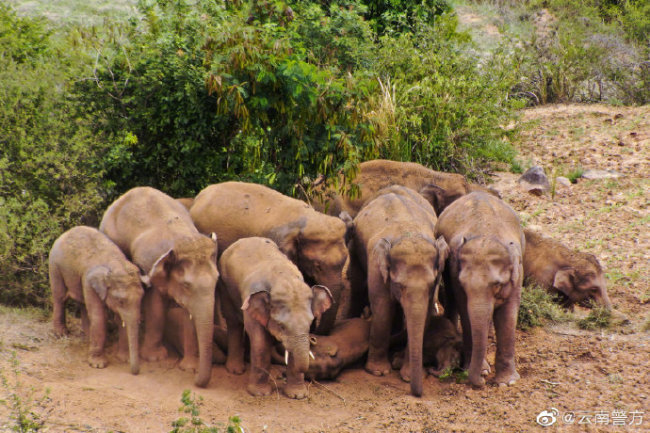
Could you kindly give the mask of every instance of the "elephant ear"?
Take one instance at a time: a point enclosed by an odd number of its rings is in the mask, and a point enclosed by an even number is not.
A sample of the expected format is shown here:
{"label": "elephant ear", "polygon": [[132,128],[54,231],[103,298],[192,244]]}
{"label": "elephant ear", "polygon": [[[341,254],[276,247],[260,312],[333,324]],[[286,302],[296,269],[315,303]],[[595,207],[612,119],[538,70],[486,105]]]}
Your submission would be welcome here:
{"label": "elephant ear", "polygon": [[270,234],[270,238],[275,241],[279,248],[292,262],[297,263],[298,257],[298,243],[301,232],[305,224],[303,221],[296,222],[284,225],[273,230]]}
{"label": "elephant ear", "polygon": [[177,262],[177,256],[173,249],[170,249],[159,257],[154,264],[151,269],[148,276],[151,284],[156,286],[161,292],[166,293],[166,284],[164,284],[168,278],[171,271]]}
{"label": "elephant ear", "polygon": [[441,215],[440,214],[448,204],[447,199],[448,194],[444,189],[434,184],[429,184],[420,189],[419,193],[431,204],[435,211],[437,215]]}
{"label": "elephant ear", "polygon": [[444,268],[445,263],[450,253],[450,249],[446,241],[442,235],[435,241],[435,245],[438,251],[438,256],[436,265],[439,272],[441,272]]}
{"label": "elephant ear", "polygon": [[261,290],[255,293],[251,293],[243,302],[241,309],[262,325],[262,326],[267,327],[270,317],[270,294],[265,290]]}
{"label": "elephant ear", "polygon": [[318,328],[322,314],[326,311],[332,306],[333,302],[333,298],[331,293],[329,289],[322,285],[313,285],[312,288],[313,295],[312,302],[312,312],[316,320],[316,325]]}
{"label": "elephant ear", "polygon": [[375,246],[373,250],[373,257],[381,275],[385,285],[389,281],[390,275],[390,259],[389,255],[391,246],[389,241],[385,238],[381,238]]}
{"label": "elephant ear", "polygon": [[449,246],[451,258],[453,263],[455,264],[457,268],[454,272],[460,272],[460,263],[459,258],[460,250],[467,240],[463,235],[458,235],[451,239]]}
{"label": "elephant ear", "polygon": [[94,290],[102,301],[105,301],[107,297],[108,286],[107,282],[108,278],[110,272],[108,268],[104,266],[96,266],[89,270],[86,276],[86,281],[89,286]]}
{"label": "elephant ear", "polygon": [[507,246],[507,250],[509,254],[511,263],[513,267],[511,275],[511,282],[513,287],[516,287],[519,281],[520,277],[520,273],[521,261],[522,253],[520,247],[514,242],[509,242]]}
{"label": "elephant ear", "polygon": [[344,222],[346,226],[345,240],[346,246],[350,240],[354,236],[354,232],[355,228],[353,219],[352,218],[347,211],[343,211],[339,214],[339,218]]}
{"label": "elephant ear", "polygon": [[570,268],[562,268],[556,272],[553,283],[553,287],[560,291],[569,297],[573,289],[573,283],[575,276],[575,271]]}

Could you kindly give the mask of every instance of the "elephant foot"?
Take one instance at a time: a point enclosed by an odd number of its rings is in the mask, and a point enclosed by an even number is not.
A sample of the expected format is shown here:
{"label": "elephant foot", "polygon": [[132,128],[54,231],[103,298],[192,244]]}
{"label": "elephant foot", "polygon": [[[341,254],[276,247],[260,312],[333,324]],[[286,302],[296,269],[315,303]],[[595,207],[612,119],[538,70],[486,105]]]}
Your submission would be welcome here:
{"label": "elephant foot", "polygon": [[410,374],[410,367],[408,363],[405,363],[400,370],[400,378],[405,382],[409,383],[411,379]]}
{"label": "elephant foot", "polygon": [[286,396],[293,399],[303,399],[307,397],[308,393],[307,388],[304,382],[297,384],[288,384],[284,387],[283,391]]}
{"label": "elephant foot", "polygon": [[242,362],[236,362],[228,360],[226,362],[226,368],[229,373],[239,375],[243,374],[245,370],[245,364]]}
{"label": "elephant foot", "polygon": [[198,370],[198,366],[199,362],[198,358],[194,356],[185,356],[183,358],[178,365],[179,369],[183,371],[188,371],[195,372]]}
{"label": "elephant foot", "polygon": [[108,363],[106,358],[102,355],[89,355],[88,360],[89,365],[94,368],[104,368],[106,367]]}
{"label": "elephant foot", "polygon": [[116,358],[121,362],[128,362],[129,360],[129,354],[128,350],[126,351],[118,350],[116,354]]}
{"label": "elephant foot", "polygon": [[247,386],[247,390],[251,395],[256,396],[269,396],[272,392],[272,386],[268,383],[261,384],[257,383],[249,383]]}
{"label": "elephant foot", "polygon": [[404,363],[404,357],[405,355],[404,351],[396,352],[391,363],[391,367],[396,370],[401,369]]}
{"label": "elephant foot", "polygon": [[53,330],[54,336],[58,338],[64,337],[69,335],[69,331],[65,325],[57,324],[55,324]]}
{"label": "elephant foot", "polygon": [[483,363],[481,369],[481,374],[482,376],[486,376],[490,374],[491,372],[491,368],[487,360],[485,359],[484,358]]}
{"label": "elephant foot", "polygon": [[475,388],[482,388],[484,387],[486,383],[485,378],[480,375],[471,375],[470,373],[469,377],[469,381],[471,385]]}
{"label": "elephant foot", "polygon": [[500,386],[507,386],[514,385],[519,378],[520,380],[520,375],[515,371],[510,372],[498,373],[495,377],[495,382]]}
{"label": "elephant foot", "polygon": [[219,346],[213,343],[212,348],[212,363],[215,364],[224,364],[226,361],[226,356]]}
{"label": "elephant foot", "polygon": [[426,370],[427,375],[431,375],[435,377],[439,377],[446,369],[446,368],[441,369],[437,369],[433,367],[428,367]]}
{"label": "elephant foot", "polygon": [[143,348],[141,351],[141,357],[145,360],[150,362],[159,361],[166,359],[168,355],[167,350],[164,346],[161,345],[157,347],[147,348]]}
{"label": "elephant foot", "polygon": [[375,376],[381,376],[388,375],[390,371],[391,367],[390,363],[387,361],[372,361],[368,360],[365,366],[365,370],[371,374]]}

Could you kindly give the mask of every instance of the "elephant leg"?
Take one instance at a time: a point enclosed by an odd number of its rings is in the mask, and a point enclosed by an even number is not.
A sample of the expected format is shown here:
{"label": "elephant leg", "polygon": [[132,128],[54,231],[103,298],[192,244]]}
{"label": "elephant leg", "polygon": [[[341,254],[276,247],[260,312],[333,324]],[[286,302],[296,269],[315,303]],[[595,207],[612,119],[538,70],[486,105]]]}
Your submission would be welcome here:
{"label": "elephant leg", "polygon": [[294,356],[292,352],[289,357],[289,361],[286,372],[287,382],[283,390],[284,394],[291,398],[300,399],[306,398],[308,394],[304,379],[304,373],[298,372],[294,366]]}
{"label": "elephant leg", "polygon": [[271,394],[272,388],[269,382],[271,361],[272,338],[264,327],[254,319],[249,320],[245,318],[245,328],[250,340],[250,365],[249,381],[247,389],[250,394],[256,396],[265,396]]}
{"label": "elephant leg", "polygon": [[95,305],[85,308],[91,310],[86,313],[89,321],[89,352],[88,361],[91,366],[95,368],[105,368],[107,364],[107,360],[104,353],[104,347],[106,339],[106,311],[104,305]]}
{"label": "elephant leg", "polygon": [[181,327],[182,326],[183,357],[179,364],[180,370],[196,372],[198,368],[199,360],[198,351],[198,341],[195,327],[187,312],[183,310]]}
{"label": "elephant leg", "polygon": [[90,334],[90,325],[87,308],[83,303],[80,307],[81,309],[81,323],[83,335],[84,334],[87,338]]}
{"label": "elephant leg", "polygon": [[495,365],[496,373],[495,380],[498,385],[510,385],[515,383],[520,377],[516,370],[515,363],[515,331],[519,305],[520,303],[518,297],[513,296],[495,311],[494,318],[494,323],[496,332],[497,340],[496,360]]}
{"label": "elephant leg", "polygon": [[484,363],[487,349],[487,340],[488,328],[493,311],[493,305],[490,299],[468,299],[467,309],[471,328],[471,359],[468,371],[468,377],[471,384],[477,387],[483,387],[485,384],[485,380],[482,376],[483,364]]}
{"label": "elephant leg", "polygon": [[50,284],[53,297],[53,332],[56,337],[60,337],[70,334],[65,323],[65,311],[66,289],[63,279],[57,267],[51,264],[49,271]]}
{"label": "elephant leg", "polygon": [[373,318],[371,324],[368,355],[368,359],[365,367],[366,371],[376,376],[381,376],[389,374],[391,367],[388,357],[388,350],[390,342],[390,335],[394,306],[392,300],[387,296],[379,296],[371,298],[371,307]]}
{"label": "elephant leg", "polygon": [[239,375],[244,373],[245,369],[244,356],[245,352],[244,343],[245,339],[244,330],[244,325],[241,320],[237,315],[238,309],[235,309],[234,304],[228,297],[226,293],[227,287],[220,287],[222,312],[226,323],[227,345],[227,349],[226,368],[229,373]]}
{"label": "elephant leg", "polygon": [[142,304],[142,308],[144,315],[144,339],[141,351],[142,358],[148,361],[160,361],[167,357],[167,351],[162,342],[164,327],[164,318],[166,303],[161,293],[156,288],[151,288],[145,292]]}
{"label": "elephant leg", "polygon": [[127,335],[126,328],[120,323],[118,327],[119,331],[118,332],[117,358],[122,362],[129,362],[129,350],[128,339]]}
{"label": "elephant leg", "polygon": [[462,348],[462,368],[466,370],[469,368],[472,350],[472,338],[470,321],[468,311],[467,298],[462,287],[454,287],[455,297],[458,302],[458,310],[460,318],[462,333],[462,339],[463,343]]}

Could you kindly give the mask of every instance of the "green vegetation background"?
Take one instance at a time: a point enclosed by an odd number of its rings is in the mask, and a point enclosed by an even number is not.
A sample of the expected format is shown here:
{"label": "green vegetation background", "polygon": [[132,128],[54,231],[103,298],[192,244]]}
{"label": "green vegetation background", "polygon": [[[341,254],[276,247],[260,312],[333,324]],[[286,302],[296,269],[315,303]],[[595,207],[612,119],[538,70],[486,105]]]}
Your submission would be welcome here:
{"label": "green vegetation background", "polygon": [[[39,18],[16,13],[6,0],[0,0],[0,297],[0,304],[48,306],[47,255],[54,240],[64,231],[78,224],[97,225],[107,204],[134,185],[152,185],[175,197],[194,195],[208,184],[234,179],[259,182],[294,196],[320,174],[334,180],[339,171],[352,178],[360,161],[376,158],[417,161],[436,169],[456,171],[475,177],[512,162],[516,130],[508,128],[519,107],[537,103],[604,100],[621,104],[647,103],[650,99],[650,65],[649,60],[650,6],[644,1],[513,1],[455,2],[442,0],[300,1],[139,0],[135,10],[101,15]],[[459,29],[456,8],[469,5],[496,16],[503,36],[489,47]],[[555,17],[545,35],[528,26],[543,10]]]}

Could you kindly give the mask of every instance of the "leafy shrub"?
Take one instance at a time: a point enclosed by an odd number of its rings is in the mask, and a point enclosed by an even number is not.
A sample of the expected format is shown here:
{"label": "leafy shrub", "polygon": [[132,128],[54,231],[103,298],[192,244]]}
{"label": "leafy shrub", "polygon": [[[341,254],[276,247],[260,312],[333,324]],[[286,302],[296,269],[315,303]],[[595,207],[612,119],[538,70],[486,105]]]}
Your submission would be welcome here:
{"label": "leafy shrub", "polygon": [[577,322],[578,326],[583,329],[590,330],[594,330],[598,329],[609,328],[612,324],[612,315],[611,311],[601,306],[594,306],[587,316]]}
{"label": "leafy shrub", "polygon": [[53,241],[66,229],[74,225],[95,222],[103,199],[98,184],[103,172],[96,167],[97,155],[101,147],[90,132],[83,118],[71,118],[72,105],[66,90],[68,67],[65,63],[67,56],[59,50],[40,21],[20,18],[3,6],[0,10],[0,29],[13,29],[0,35],[2,47],[8,47],[9,56],[0,56],[0,156],[0,288],[0,304],[46,306],[49,300],[47,278],[47,256]]}
{"label": "leafy shrub", "polygon": [[[222,431],[226,433],[242,433],[243,430],[240,424],[240,420],[238,416],[229,417],[228,424],[217,427],[212,427],[206,424],[200,417],[200,406],[203,399],[199,395],[198,399],[190,390],[184,390],[182,394],[181,401],[183,405],[179,408],[179,412],[189,415],[189,417],[181,417],[171,423],[173,428],[169,433],[218,433]],[[221,431],[219,427],[224,428]]]}
{"label": "leafy shrub", "polygon": [[446,12],[450,12],[452,8],[448,1],[444,0],[421,0],[417,1],[407,0],[362,0],[367,7],[367,17],[375,30],[379,34],[396,32],[400,33],[411,30],[417,23],[422,22],[429,24],[433,24],[435,18],[440,15]]}
{"label": "leafy shrub", "polygon": [[542,326],[548,322],[558,322],[566,319],[566,314],[549,293],[541,287],[535,286],[526,286],[522,288],[522,293],[517,325],[518,329],[526,331],[534,327]]}

